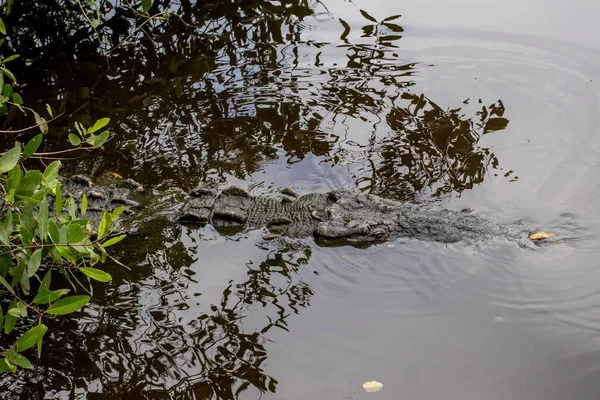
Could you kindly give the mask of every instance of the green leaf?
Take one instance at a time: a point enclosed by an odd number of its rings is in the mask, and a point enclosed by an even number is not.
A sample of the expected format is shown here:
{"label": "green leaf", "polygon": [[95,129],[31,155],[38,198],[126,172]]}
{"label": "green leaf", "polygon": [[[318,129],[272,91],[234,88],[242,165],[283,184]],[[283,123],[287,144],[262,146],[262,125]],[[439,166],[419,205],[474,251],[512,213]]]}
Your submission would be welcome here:
{"label": "green leaf", "polygon": [[62,163],[58,160],[55,160],[46,168],[43,174],[44,180],[49,183],[54,180],[58,176],[58,172]]}
{"label": "green leaf", "polygon": [[67,289],[62,289],[51,291],[46,288],[41,288],[38,293],[32,301],[36,304],[48,304],[53,302],[57,300],[66,294],[71,290]]}
{"label": "green leaf", "polygon": [[36,273],[40,266],[42,258],[42,248],[40,248],[33,252],[31,256],[28,261],[28,265],[27,270],[28,277],[31,277]]}
{"label": "green leaf", "polygon": [[72,244],[74,244],[79,243],[85,239],[85,234],[81,225],[71,224],[68,229],[67,234],[67,243]]}
{"label": "green leaf", "polygon": [[20,311],[16,308],[10,308],[8,311],[8,315],[18,318],[21,316]]}
{"label": "green leaf", "polygon": [[20,166],[18,164],[8,172],[8,178],[6,186],[6,191],[9,192],[12,190],[17,188],[21,179],[23,175],[23,173]]}
{"label": "green leaf", "polygon": [[1,71],[5,74],[15,83],[17,83],[17,81],[13,73],[8,69],[4,67],[0,67],[0,71]]}
{"label": "green leaf", "polygon": [[0,305],[0,331],[2,330],[4,323],[4,313],[2,308]]}
{"label": "green leaf", "polygon": [[100,20],[96,19],[94,19],[90,21],[90,23],[93,28],[97,28],[100,24]]}
{"label": "green leaf", "polygon": [[[14,316],[7,313],[6,317],[5,315],[4,332],[5,334],[9,334],[14,328],[16,324],[18,318]],[[9,306],[9,310],[14,307],[15,304],[16,306],[16,300],[13,299],[10,304]]]}
{"label": "green leaf", "polygon": [[56,188],[55,199],[55,211],[56,215],[60,215],[62,211],[62,185],[59,183]]}
{"label": "green leaf", "polygon": [[46,274],[42,280],[39,289],[49,289],[49,287],[51,282],[51,278],[52,272],[51,274],[51,269],[49,269]]}
{"label": "green leaf", "polygon": [[48,113],[50,116],[51,117],[53,118],[53,113],[50,105],[48,104],[46,104],[46,108]]}
{"label": "green leaf", "polygon": [[40,324],[30,329],[26,332],[17,340],[15,344],[18,352],[24,351],[34,346],[46,333],[48,329],[44,324]]}
{"label": "green leaf", "polygon": [[99,224],[97,236],[99,238],[101,238],[105,236],[111,223],[111,218],[109,214],[105,211],[104,210],[102,217],[100,224]]}
{"label": "green leaf", "polygon": [[5,97],[10,98],[12,97],[13,91],[12,86],[9,84],[5,84],[2,89],[2,93]]}
{"label": "green leaf", "polygon": [[6,288],[13,296],[16,296],[16,294],[14,290],[10,284],[1,276],[0,277],[0,284]]}
{"label": "green leaf", "polygon": [[82,196],[80,208],[80,212],[82,217],[85,216],[88,206],[88,199],[86,194],[84,193]]}
{"label": "green leaf", "polygon": [[17,105],[21,105],[23,104],[23,100],[20,94],[16,93],[13,93],[12,98],[13,102]]}
{"label": "green leaf", "polygon": [[12,363],[23,368],[30,369],[34,368],[33,367],[32,363],[24,356],[14,351],[5,351],[4,353],[8,360]]}
{"label": "green leaf", "polygon": [[40,183],[42,178],[42,173],[37,170],[28,170],[25,174],[21,180],[15,194],[21,196],[27,197],[31,197],[34,191]]}
{"label": "green leaf", "polygon": [[38,229],[41,240],[43,241],[46,237],[48,229],[48,205],[47,198],[44,198],[41,202],[39,206],[38,212],[36,216],[36,219],[38,223]]}
{"label": "green leaf", "polygon": [[0,17],[0,33],[3,33],[1,34],[5,35],[7,34],[6,27],[2,19]]}
{"label": "green leaf", "polygon": [[3,244],[8,245],[10,244],[10,236],[12,235],[13,231],[13,224],[12,211],[9,209],[7,212],[6,218],[4,222],[0,228],[0,240]]}
{"label": "green leaf", "polygon": [[36,112],[33,112],[34,114],[35,119],[36,123],[39,127],[41,132],[45,135],[48,131],[48,126],[47,121]]}
{"label": "green leaf", "polygon": [[0,358],[0,373],[7,372],[15,373],[17,369],[16,366],[9,362],[7,358]]}
{"label": "green leaf", "polygon": [[108,131],[105,131],[103,132],[97,136],[94,142],[93,147],[95,149],[101,147],[108,139],[110,135]]}
{"label": "green leaf", "polygon": [[102,247],[105,248],[113,245],[123,240],[127,235],[123,234],[112,238],[108,240],[101,244]]}
{"label": "green leaf", "polygon": [[375,18],[370,15],[365,11],[361,9],[362,10],[359,10],[363,17],[372,22],[376,23],[378,22]]}
{"label": "green leaf", "polygon": [[56,248],[60,255],[67,260],[71,262],[72,265],[76,265],[77,261],[75,257],[71,251],[67,248],[63,246],[56,246]]}
{"label": "green leaf", "polygon": [[20,145],[17,141],[15,147],[9,150],[3,154],[0,158],[0,174],[6,173],[14,168],[17,164],[19,160],[21,153]]}
{"label": "green leaf", "polygon": [[68,208],[69,216],[72,218],[70,219],[75,219],[76,217],[77,206],[74,198],[72,197],[71,196],[68,200]]}
{"label": "green leaf", "polygon": [[152,5],[152,0],[142,0],[142,8],[145,13],[148,13]]}
{"label": "green leaf", "polygon": [[19,57],[19,54],[14,54],[2,60],[3,63],[7,63]]}
{"label": "green leaf", "polygon": [[89,296],[81,295],[76,296],[71,296],[57,301],[51,304],[47,311],[51,316],[65,315],[76,311],[82,308],[89,302],[90,298]]}
{"label": "green leaf", "polygon": [[27,143],[27,144],[24,149],[23,154],[23,160],[25,160],[35,153],[41,144],[43,138],[43,134],[39,134],[35,136]]}
{"label": "green leaf", "polygon": [[60,242],[60,234],[57,226],[55,222],[51,220],[48,224],[48,233],[50,237],[50,238],[54,244],[59,244]]}
{"label": "green leaf", "polygon": [[106,272],[95,268],[87,267],[82,267],[81,266],[80,271],[92,279],[102,282],[108,282],[112,280],[112,278],[110,274],[106,273]]}
{"label": "green leaf", "polygon": [[87,132],[83,127],[81,123],[77,121],[74,124],[75,127],[78,133],[83,137]]}
{"label": "green leaf", "polygon": [[87,133],[93,133],[104,127],[110,122],[110,118],[104,118],[97,120],[95,124],[92,127],[88,128]]}
{"label": "green leaf", "polygon": [[69,133],[68,138],[70,142],[73,146],[79,146],[81,143],[81,139],[76,135],[72,133]]}
{"label": "green leaf", "polygon": [[21,317],[26,317],[27,315],[27,306],[21,301],[20,300],[17,304],[17,308]]}

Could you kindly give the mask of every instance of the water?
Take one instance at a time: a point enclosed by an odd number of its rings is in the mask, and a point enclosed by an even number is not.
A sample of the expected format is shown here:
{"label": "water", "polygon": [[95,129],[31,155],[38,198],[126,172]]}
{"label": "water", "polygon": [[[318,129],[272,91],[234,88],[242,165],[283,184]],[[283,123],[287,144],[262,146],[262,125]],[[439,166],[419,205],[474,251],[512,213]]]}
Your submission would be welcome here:
{"label": "water", "polygon": [[[346,187],[411,201],[433,202],[446,207],[471,208],[497,222],[521,221],[533,227],[576,225],[580,239],[532,250],[499,239],[478,247],[399,240],[365,249],[317,247],[311,240],[263,242],[261,232],[248,232],[228,238],[208,227],[194,230],[159,219],[116,251],[131,271],[108,265],[114,281],[96,287],[95,300],[80,316],[55,322],[38,368],[3,379],[4,397],[54,398],[395,399],[596,399],[600,356],[600,277],[597,246],[600,143],[595,137],[599,121],[600,50],[595,40],[600,6],[591,2],[529,2],[423,1],[404,4],[383,0],[361,4],[333,1],[312,4],[314,15],[290,23],[293,33],[284,40],[253,40],[213,60],[203,54],[172,50],[170,71],[140,67],[143,78],[119,76],[115,81],[131,85],[110,96],[96,96],[81,114],[110,113],[118,135],[105,152],[66,163],[70,171],[98,173],[108,170],[142,181],[154,196],[177,197],[203,179],[212,178],[265,193],[288,185],[301,192]],[[383,381],[383,391],[364,394],[363,381]],[[387,26],[367,20],[360,8],[379,20],[402,13]]]}

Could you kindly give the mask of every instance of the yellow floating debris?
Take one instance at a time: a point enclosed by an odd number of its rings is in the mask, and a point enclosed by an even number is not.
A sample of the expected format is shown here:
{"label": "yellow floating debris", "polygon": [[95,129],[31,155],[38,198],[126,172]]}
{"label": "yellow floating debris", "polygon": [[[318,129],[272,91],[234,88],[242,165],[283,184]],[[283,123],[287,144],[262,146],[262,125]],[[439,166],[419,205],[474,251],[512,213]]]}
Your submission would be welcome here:
{"label": "yellow floating debris", "polygon": [[363,384],[363,389],[367,392],[376,392],[380,391],[383,387],[383,383],[376,381],[368,381]]}
{"label": "yellow floating debris", "polygon": [[113,172],[111,173],[114,178],[122,180],[123,178],[120,174]]}
{"label": "yellow floating debris", "polygon": [[537,232],[529,235],[529,239],[534,240],[540,240],[555,236],[556,235],[550,232],[545,232],[541,231],[543,232]]}

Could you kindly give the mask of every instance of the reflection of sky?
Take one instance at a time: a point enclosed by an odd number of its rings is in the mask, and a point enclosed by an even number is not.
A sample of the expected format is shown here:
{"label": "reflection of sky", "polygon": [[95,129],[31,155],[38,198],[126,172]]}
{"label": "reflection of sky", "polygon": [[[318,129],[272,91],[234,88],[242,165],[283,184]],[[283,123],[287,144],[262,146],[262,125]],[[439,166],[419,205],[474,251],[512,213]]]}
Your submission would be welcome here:
{"label": "reflection of sky", "polygon": [[[402,14],[401,23],[405,28],[418,27],[429,27],[438,29],[455,28],[516,33],[580,43],[589,46],[598,47],[598,17],[600,13],[600,2],[593,0],[576,0],[572,1],[552,0],[505,0],[501,1],[483,0],[424,0],[405,2],[394,0],[361,1],[355,3],[356,7],[351,7],[346,3],[338,0],[325,3],[337,18],[342,18],[351,26],[364,24],[368,22],[359,14],[358,9],[364,9],[379,20],[393,14]],[[323,40],[330,40],[324,32],[319,31],[318,36]]]}

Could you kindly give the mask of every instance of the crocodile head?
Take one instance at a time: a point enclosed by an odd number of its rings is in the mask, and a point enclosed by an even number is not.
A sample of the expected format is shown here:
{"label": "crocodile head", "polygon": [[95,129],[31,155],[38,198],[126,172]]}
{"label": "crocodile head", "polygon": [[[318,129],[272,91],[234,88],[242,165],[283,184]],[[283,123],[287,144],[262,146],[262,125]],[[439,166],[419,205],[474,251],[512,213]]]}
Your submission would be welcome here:
{"label": "crocodile head", "polygon": [[371,244],[383,242],[389,240],[390,230],[386,220],[391,209],[391,203],[385,202],[378,197],[359,194],[344,190],[336,190],[328,193],[329,206],[326,211],[328,217],[323,222],[319,223],[314,232],[315,239],[322,243],[334,245],[346,244],[359,245],[363,244],[367,246]]}
{"label": "crocodile head", "polygon": [[347,222],[340,220],[333,220],[319,223],[314,233],[316,240],[325,244],[337,245],[346,243],[350,244],[359,245],[363,244],[366,245],[388,241],[389,235],[389,230],[383,221],[365,220],[354,219]]}

